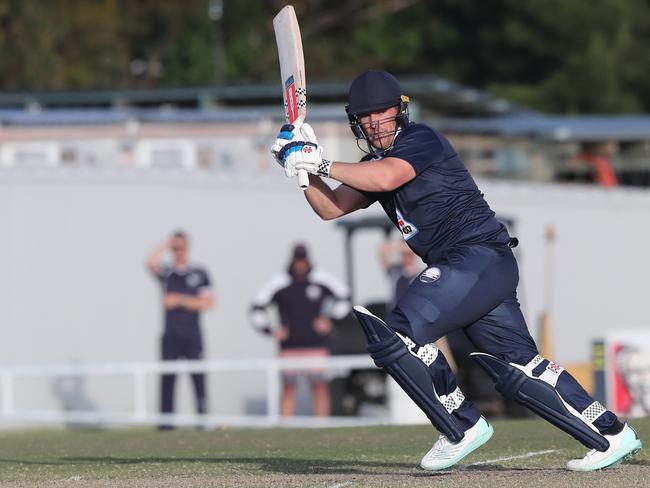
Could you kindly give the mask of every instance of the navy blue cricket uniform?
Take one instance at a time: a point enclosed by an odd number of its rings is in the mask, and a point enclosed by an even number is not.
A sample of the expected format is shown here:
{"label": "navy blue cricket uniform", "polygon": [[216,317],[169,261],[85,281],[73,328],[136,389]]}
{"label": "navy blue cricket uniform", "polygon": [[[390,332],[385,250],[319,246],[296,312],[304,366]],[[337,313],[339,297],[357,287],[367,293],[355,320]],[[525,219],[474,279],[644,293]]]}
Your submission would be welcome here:
{"label": "navy blue cricket uniform", "polygon": [[251,303],[251,323],[259,330],[266,333],[271,333],[272,322],[268,311],[273,304],[277,309],[281,324],[289,329],[288,338],[280,344],[281,349],[327,348],[327,338],[315,331],[312,325],[315,318],[321,315],[340,320],[349,313],[350,307],[348,286],[323,270],[315,269],[308,272],[304,279],[297,279],[289,271],[275,274],[258,292]]}
{"label": "navy blue cricket uniform", "polygon": [[[555,386],[564,399],[580,413],[595,402],[571,376],[549,360],[537,361],[538,350],[528,330],[517,299],[518,267],[510,246],[511,239],[506,229],[498,220],[454,149],[444,136],[426,125],[411,123],[397,134],[393,147],[382,156],[402,159],[413,166],[416,177],[395,190],[387,192],[362,192],[371,202],[378,201],[412,250],[423,259],[427,267],[412,283],[387,318],[387,323],[395,330],[411,338],[420,346],[433,342],[454,330],[461,330],[478,350],[517,364],[534,366],[533,375],[553,375]],[[440,354],[430,367],[436,391],[448,394],[456,389],[456,381],[444,357]],[[479,411],[466,399],[453,413],[468,429],[479,419]],[[608,410],[593,422],[602,433],[616,421],[616,416]],[[373,156],[365,156],[363,161],[371,160]]]}
{"label": "navy blue cricket uniform", "polygon": [[401,264],[395,264],[390,266],[385,270],[390,283],[390,289],[393,291],[389,302],[387,305],[387,311],[392,310],[395,306],[400,297],[404,294],[409,287],[415,276],[405,274],[405,270]]}
{"label": "navy blue cricket uniform", "polygon": [[[168,360],[187,359],[196,360],[203,358],[203,344],[199,319],[200,313],[179,307],[172,309],[165,310],[164,325],[164,332],[162,338],[162,360]],[[186,268],[180,269],[172,267],[162,269],[158,275],[164,293],[176,293],[197,296],[203,291],[210,288],[210,279],[207,271],[200,267],[192,265]],[[161,395],[161,410],[164,414],[173,412],[173,394],[176,374],[166,374],[162,376]],[[195,389],[198,413],[204,413],[206,408],[205,377],[203,373],[191,374]]]}

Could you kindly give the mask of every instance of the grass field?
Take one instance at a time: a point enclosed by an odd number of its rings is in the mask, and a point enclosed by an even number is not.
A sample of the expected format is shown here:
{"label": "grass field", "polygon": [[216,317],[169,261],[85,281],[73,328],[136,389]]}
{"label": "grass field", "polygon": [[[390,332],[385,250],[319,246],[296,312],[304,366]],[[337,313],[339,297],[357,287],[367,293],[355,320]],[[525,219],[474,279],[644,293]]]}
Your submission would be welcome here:
{"label": "grass field", "polygon": [[[270,486],[367,487],[538,487],[650,487],[650,448],[643,449],[633,458],[617,468],[593,473],[575,473],[564,470],[567,459],[584,455],[586,450],[574,440],[540,420],[493,421],[495,434],[492,440],[451,470],[437,473],[425,472],[417,467],[421,456],[427,451],[434,440],[433,430],[427,426],[344,428],[334,429],[222,429],[208,432],[189,430],[162,432],[150,429],[104,430],[46,430],[0,433],[0,486],[5,487],[259,487]],[[646,444],[650,438],[650,417],[632,422]]]}

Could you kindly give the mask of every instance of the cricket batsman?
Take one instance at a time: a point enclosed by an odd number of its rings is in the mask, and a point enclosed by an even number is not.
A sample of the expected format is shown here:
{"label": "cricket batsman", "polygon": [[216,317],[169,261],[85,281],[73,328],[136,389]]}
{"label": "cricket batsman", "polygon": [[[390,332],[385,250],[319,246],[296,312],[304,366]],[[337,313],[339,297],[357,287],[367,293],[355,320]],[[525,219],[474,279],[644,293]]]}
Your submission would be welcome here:
{"label": "cricket batsman", "polygon": [[[336,219],[378,201],[410,247],[428,266],[411,284],[384,322],[360,306],[353,309],[367,337],[367,349],[378,367],[384,368],[421,408],[441,435],[421,461],[422,469],[437,470],[449,468],[490,439],[494,428],[481,416],[476,406],[464,397],[442,352],[434,344],[452,330],[461,330],[476,348],[473,358],[488,372],[499,392],[525,406],[590,449],[584,458],[569,461],[566,468],[577,471],[592,471],[616,465],[642,448],[637,432],[592,398],[566,370],[549,359],[541,356],[529,332],[517,299],[518,267],[511,248],[517,243],[497,219],[451,144],[434,128],[408,121],[408,101],[395,77],[384,71],[369,71],[358,76],[351,84],[346,110],[352,131],[358,143],[367,145],[366,155],[357,164],[326,160],[312,128],[306,123],[299,127],[283,126],[271,150],[288,177],[296,177],[298,169],[309,172],[310,187],[304,193],[311,208],[324,220]],[[342,183],[333,190],[320,178],[328,177]]]}

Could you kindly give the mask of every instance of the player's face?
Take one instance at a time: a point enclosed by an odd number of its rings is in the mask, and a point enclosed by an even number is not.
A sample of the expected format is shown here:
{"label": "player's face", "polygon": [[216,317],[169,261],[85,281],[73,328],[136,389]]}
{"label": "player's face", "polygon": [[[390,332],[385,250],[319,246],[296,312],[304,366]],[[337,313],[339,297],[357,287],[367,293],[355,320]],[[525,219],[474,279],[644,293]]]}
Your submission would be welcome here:
{"label": "player's face", "polygon": [[171,249],[173,254],[176,261],[185,261],[187,258],[188,246],[188,242],[186,238],[177,236],[172,239],[171,245]]}
{"label": "player's face", "polygon": [[306,275],[309,270],[310,265],[308,260],[300,258],[298,259],[294,259],[292,264],[293,270],[294,275],[298,277],[302,277]]}
{"label": "player's face", "polygon": [[398,112],[398,107],[391,107],[385,110],[374,112],[360,116],[359,120],[362,128],[372,146],[380,150],[389,148],[393,142],[394,137],[397,127],[396,116]]}

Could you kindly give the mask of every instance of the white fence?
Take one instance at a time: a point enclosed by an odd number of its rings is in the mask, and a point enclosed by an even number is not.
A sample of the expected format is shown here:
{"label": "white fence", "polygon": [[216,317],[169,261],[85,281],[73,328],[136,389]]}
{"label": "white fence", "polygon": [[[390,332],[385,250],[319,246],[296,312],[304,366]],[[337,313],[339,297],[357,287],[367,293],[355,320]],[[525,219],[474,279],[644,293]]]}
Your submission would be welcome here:
{"label": "white fence", "polygon": [[[280,417],[279,406],[281,387],[281,371],[286,370],[322,370],[332,374],[339,374],[355,369],[373,368],[374,364],[368,355],[351,355],[319,358],[288,358],[266,359],[175,361],[118,363],[101,363],[73,365],[39,365],[4,367],[0,368],[1,401],[0,420],[19,423],[56,423],[111,426],[126,425],[153,425],[166,424],[178,426],[200,426],[206,428],[221,426],[336,426],[381,424],[389,422],[388,417],[316,417],[306,416]],[[245,372],[261,372],[266,375],[266,415],[165,414],[155,413],[147,403],[146,386],[149,376],[170,373]],[[131,379],[132,411],[128,412],[73,410],[47,410],[18,408],[14,399],[17,382],[30,378],[81,377],[87,378],[93,376],[126,376]]]}

